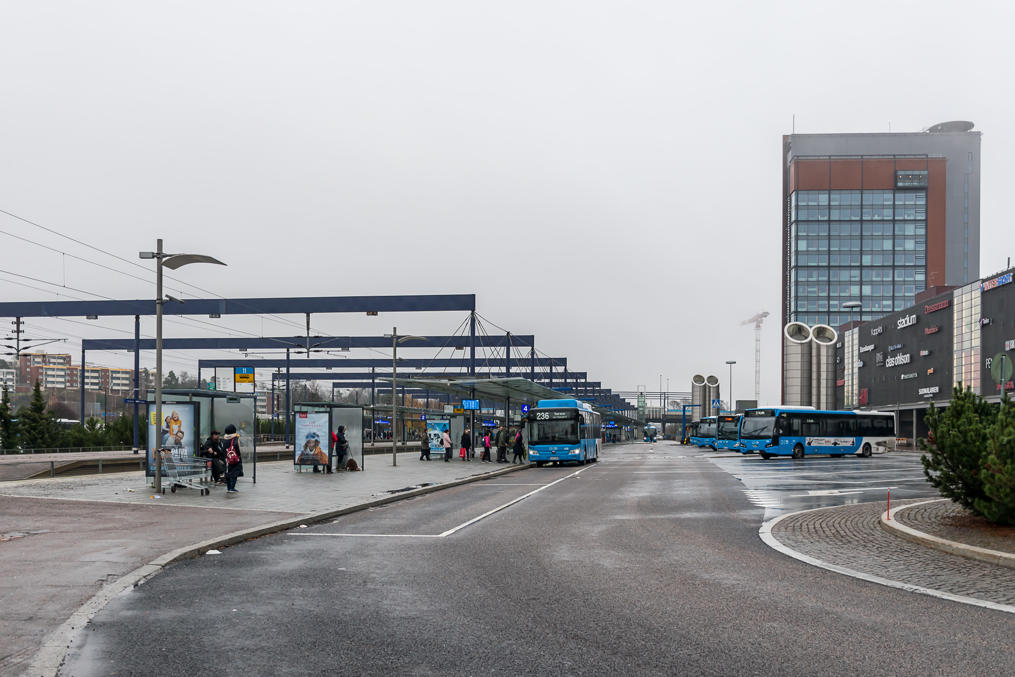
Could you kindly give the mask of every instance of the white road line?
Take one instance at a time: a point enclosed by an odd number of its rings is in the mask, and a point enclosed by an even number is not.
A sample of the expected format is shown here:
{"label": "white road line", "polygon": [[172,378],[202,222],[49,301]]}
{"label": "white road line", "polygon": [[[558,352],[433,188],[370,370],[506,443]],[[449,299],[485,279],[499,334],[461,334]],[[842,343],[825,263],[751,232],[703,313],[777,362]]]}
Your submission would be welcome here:
{"label": "white road line", "polygon": [[290,532],[285,535],[287,536],[314,537],[369,537],[392,538],[440,538],[440,535],[428,534],[384,534],[362,533],[318,533]]}
{"label": "white road line", "polygon": [[768,545],[781,553],[813,566],[862,580],[898,589],[957,602],[1009,613],[1015,613],[1015,606],[1002,604],[904,583],[857,571],[822,561],[792,549],[778,541],[772,533],[773,527],[782,520],[795,515],[816,510],[829,509],[825,507],[801,511],[779,516],[762,524],[759,530],[759,537]]}
{"label": "white road line", "polygon": [[447,537],[487,517],[505,509],[515,504],[563,481],[572,478],[589,469],[596,466],[586,466],[571,474],[556,480],[539,488],[525,494],[464,523],[446,531],[440,534],[441,537]]}
{"label": "white road line", "polygon": [[539,483],[499,483],[481,482],[477,482],[469,485],[466,485],[475,488],[479,487],[498,486],[543,486]]}
{"label": "white road line", "polygon": [[544,485],[533,485],[538,488],[452,528],[439,534],[380,534],[358,533],[307,533],[296,531],[287,533],[288,536],[339,537],[370,537],[393,538],[445,538],[485,518],[490,516],[563,481],[574,477],[595,466],[586,466],[571,474]]}

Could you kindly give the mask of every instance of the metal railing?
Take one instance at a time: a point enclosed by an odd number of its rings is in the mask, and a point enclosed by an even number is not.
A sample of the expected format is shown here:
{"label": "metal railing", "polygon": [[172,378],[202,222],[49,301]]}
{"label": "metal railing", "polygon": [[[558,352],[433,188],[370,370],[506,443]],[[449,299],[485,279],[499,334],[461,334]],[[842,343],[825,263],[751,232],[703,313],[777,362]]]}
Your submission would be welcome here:
{"label": "metal railing", "polygon": [[132,451],[133,447],[129,445],[120,445],[118,446],[81,447],[30,448],[0,449],[0,455],[16,455],[49,454],[74,453],[87,452],[126,451]]}

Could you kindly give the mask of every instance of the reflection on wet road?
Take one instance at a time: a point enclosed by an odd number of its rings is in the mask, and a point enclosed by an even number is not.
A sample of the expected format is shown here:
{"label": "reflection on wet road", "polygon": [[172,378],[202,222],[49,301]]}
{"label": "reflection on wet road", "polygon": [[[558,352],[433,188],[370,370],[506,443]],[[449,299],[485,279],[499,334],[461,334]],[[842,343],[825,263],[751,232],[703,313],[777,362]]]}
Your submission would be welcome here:
{"label": "reflection on wet road", "polygon": [[810,457],[799,460],[788,458],[764,460],[755,455],[706,454],[712,462],[739,480],[748,499],[754,504],[765,508],[765,520],[796,511],[821,507],[887,500],[889,491],[893,499],[936,497],[937,493],[924,479],[919,454],[896,452],[867,458],[848,456],[842,458]]}

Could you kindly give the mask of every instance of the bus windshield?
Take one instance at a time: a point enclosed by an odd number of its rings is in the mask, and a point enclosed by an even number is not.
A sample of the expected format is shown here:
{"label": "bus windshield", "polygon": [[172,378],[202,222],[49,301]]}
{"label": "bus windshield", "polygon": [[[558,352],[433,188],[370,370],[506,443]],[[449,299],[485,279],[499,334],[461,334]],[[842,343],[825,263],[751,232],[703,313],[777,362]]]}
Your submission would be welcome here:
{"label": "bus windshield", "polygon": [[574,443],[578,443],[578,420],[570,420],[538,421],[530,421],[530,444]]}
{"label": "bus windshield", "polygon": [[739,423],[739,417],[725,417],[718,422],[718,432],[717,439],[724,440],[733,440],[737,439]]}
{"label": "bus windshield", "polygon": [[715,436],[716,423],[713,421],[701,421],[698,425],[697,436],[706,438],[710,438]]}
{"label": "bus windshield", "polygon": [[769,439],[773,437],[775,416],[745,416],[740,431],[740,437],[743,439]]}

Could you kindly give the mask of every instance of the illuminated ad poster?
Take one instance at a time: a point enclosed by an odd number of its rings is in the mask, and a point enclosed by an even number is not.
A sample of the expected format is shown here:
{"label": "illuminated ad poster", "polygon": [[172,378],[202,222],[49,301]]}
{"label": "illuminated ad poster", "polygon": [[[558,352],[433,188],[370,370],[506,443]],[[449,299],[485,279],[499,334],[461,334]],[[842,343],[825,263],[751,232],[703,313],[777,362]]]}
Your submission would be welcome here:
{"label": "illuminated ad poster", "polygon": [[156,448],[161,449],[164,458],[182,461],[192,461],[195,456],[195,444],[197,431],[196,408],[194,403],[183,403],[167,402],[162,404],[162,420],[160,424],[154,403],[148,403],[147,458],[147,476],[154,476],[154,465],[153,461]]}
{"label": "illuminated ad poster", "polygon": [[442,434],[446,431],[450,432],[450,419],[428,419],[426,422],[427,434],[431,453],[439,453],[443,455],[444,449],[442,438]]}
{"label": "illuminated ad poster", "polygon": [[295,420],[294,447],[294,465],[319,465],[326,466],[330,464],[329,414],[325,412],[297,412]]}

